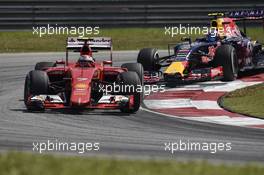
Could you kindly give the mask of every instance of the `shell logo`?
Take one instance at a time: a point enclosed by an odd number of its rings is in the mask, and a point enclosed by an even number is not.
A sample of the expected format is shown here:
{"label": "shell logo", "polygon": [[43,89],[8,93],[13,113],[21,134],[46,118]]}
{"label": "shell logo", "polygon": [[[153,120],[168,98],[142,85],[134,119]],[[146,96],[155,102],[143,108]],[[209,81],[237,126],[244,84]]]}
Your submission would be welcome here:
{"label": "shell logo", "polygon": [[76,83],[74,87],[77,89],[85,89],[89,86],[87,84],[83,83],[77,83],[77,85]]}

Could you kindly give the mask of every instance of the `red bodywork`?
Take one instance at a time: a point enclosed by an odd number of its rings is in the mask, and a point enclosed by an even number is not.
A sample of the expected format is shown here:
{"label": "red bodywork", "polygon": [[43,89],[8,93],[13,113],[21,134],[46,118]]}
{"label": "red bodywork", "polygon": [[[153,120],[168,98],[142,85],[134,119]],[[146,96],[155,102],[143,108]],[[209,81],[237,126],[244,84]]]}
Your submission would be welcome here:
{"label": "red bodywork", "polygon": [[[113,67],[106,65],[102,62],[96,62],[93,67],[79,67],[77,63],[68,63],[68,66],[61,66],[49,68],[45,70],[50,78],[52,84],[52,80],[61,81],[65,80],[65,90],[70,92],[70,102],[67,106],[65,103],[56,103],[52,102],[47,99],[44,101],[43,106],[45,108],[75,108],[98,109],[120,109],[120,104],[113,99],[110,103],[93,103],[91,96],[94,81],[95,82],[103,82],[107,83],[109,80],[113,80],[122,72],[126,71],[128,70],[118,67]],[[133,95],[130,95],[128,105],[133,109]],[[30,105],[32,96],[29,96],[28,104]]]}
{"label": "red bodywork", "polygon": [[[80,53],[80,55],[88,55],[92,56],[92,46],[91,48],[86,39],[84,45],[79,43],[77,44],[75,43],[80,41],[73,38],[68,38],[68,43],[66,55],[66,61],[57,61],[55,67],[50,67],[46,69],[43,69],[47,74],[49,78],[51,90],[51,95],[43,94],[48,96],[43,100],[41,102],[41,107],[45,109],[46,108],[54,109],[65,108],[92,109],[119,109],[125,106],[129,106],[129,109],[133,109],[134,105],[134,95],[126,95],[123,97],[120,95],[109,95],[98,91],[98,84],[108,84],[110,85],[117,80],[118,75],[123,72],[127,71],[127,68],[115,67],[111,66],[112,64],[112,46],[110,42],[109,47],[111,51],[110,61],[99,61],[95,62],[84,67],[80,66],[78,62],[68,62],[68,49],[77,49]],[[35,96],[29,94],[27,102],[26,101],[27,106],[32,106],[36,105],[36,101],[31,99]],[[53,95],[59,96],[63,102],[54,102]],[[99,99],[105,95],[109,96],[109,100],[105,101],[99,102]],[[108,48],[108,45],[101,45],[97,44],[96,48]],[[123,98],[127,99],[125,102],[120,100]],[[98,95],[99,97],[96,101],[94,100]],[[101,39],[105,42],[104,38]]]}

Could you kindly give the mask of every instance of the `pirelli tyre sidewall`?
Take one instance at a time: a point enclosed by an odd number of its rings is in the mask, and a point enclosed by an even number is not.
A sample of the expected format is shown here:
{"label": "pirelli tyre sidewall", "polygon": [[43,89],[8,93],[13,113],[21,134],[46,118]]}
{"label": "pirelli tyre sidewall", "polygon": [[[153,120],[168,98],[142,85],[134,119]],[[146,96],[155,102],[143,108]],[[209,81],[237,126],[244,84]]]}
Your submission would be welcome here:
{"label": "pirelli tyre sidewall", "polygon": [[43,95],[48,94],[49,88],[49,80],[48,76],[46,72],[37,70],[33,70],[28,73],[25,80],[24,91],[24,102],[27,107],[28,107],[28,99],[30,95]]}
{"label": "pirelli tyre sidewall", "polygon": [[[120,66],[123,68],[127,68],[128,71],[136,72],[137,73],[139,77],[141,82],[141,86],[143,87],[144,83],[144,70],[142,64],[138,63],[126,63]],[[142,88],[143,92],[141,94],[141,100],[145,99],[144,98],[144,88]]]}
{"label": "pirelli tyre sidewall", "polygon": [[159,64],[158,66],[158,61],[159,57],[158,50],[155,48],[145,48],[141,49],[138,55],[137,60],[138,63],[141,63],[144,69],[144,71],[158,71],[160,68]]}
{"label": "pirelli tyre sidewall", "polygon": [[[130,71],[126,72],[123,72],[119,74],[118,80],[118,84],[123,87],[120,93],[122,95],[133,95],[134,99],[134,105],[133,109],[130,109],[128,104],[127,106],[120,108],[121,112],[128,113],[133,113],[137,111],[138,111],[142,101],[142,93],[144,92],[139,92],[137,91],[137,87],[142,86],[141,83],[140,78],[139,78],[137,73],[135,72]],[[131,92],[131,86],[135,87],[134,88]],[[130,86],[125,86],[128,85]]]}
{"label": "pirelli tyre sidewall", "polygon": [[223,68],[223,81],[232,81],[236,79],[238,75],[238,62],[235,48],[232,45],[226,44],[221,46],[216,50],[216,54],[214,59],[213,64],[215,67],[220,66],[224,67]]}
{"label": "pirelli tyre sidewall", "polygon": [[121,68],[125,68],[129,71],[136,72],[138,75],[140,79],[142,86],[144,83],[144,70],[142,64],[138,63],[124,63],[126,64],[122,64],[121,67]]}

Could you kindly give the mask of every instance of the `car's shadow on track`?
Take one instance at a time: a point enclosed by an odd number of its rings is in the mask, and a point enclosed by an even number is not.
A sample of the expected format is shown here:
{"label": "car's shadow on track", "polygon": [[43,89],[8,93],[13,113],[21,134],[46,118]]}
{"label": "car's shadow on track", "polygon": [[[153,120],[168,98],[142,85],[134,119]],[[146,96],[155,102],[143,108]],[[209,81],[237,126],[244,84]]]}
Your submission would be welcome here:
{"label": "car's shadow on track", "polygon": [[104,116],[110,115],[121,116],[125,116],[134,115],[132,114],[126,113],[122,113],[118,111],[120,110],[109,111],[111,110],[89,110],[71,109],[49,109],[38,111],[30,111],[25,108],[20,108],[22,109],[16,108],[12,109],[9,110],[13,111],[31,114],[49,114],[56,115],[54,114],[72,115],[99,115]]}
{"label": "car's shadow on track", "polygon": [[258,69],[252,70],[241,72],[238,74],[239,78],[244,78],[250,76],[254,76],[259,74],[264,73],[264,68],[260,69]]}

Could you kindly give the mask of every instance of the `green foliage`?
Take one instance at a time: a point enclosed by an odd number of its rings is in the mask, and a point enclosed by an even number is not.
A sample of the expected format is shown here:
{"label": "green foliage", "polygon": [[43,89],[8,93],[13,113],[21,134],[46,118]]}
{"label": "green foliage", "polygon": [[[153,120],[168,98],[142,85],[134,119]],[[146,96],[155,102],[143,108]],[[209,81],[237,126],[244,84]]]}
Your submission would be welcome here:
{"label": "green foliage", "polygon": [[[181,37],[183,37],[186,35],[179,35],[172,37],[166,33],[166,36],[164,28],[113,28],[111,29],[101,29],[99,36],[112,37],[114,46],[114,50],[138,50],[145,47],[152,47],[162,49],[167,49],[167,43],[176,43],[180,41]],[[30,31],[21,31],[19,32],[0,32],[0,53],[9,52],[51,52],[64,51],[65,49],[66,39],[67,35],[45,35],[41,37],[37,35]],[[258,28],[248,28],[248,35],[253,39],[258,40],[263,43],[264,41],[264,33],[262,27]],[[199,37],[199,35],[191,35],[192,39]]]}
{"label": "green foliage", "polygon": [[178,162],[171,160],[129,160],[109,159],[77,157],[69,156],[70,157],[61,156],[63,157],[48,155],[41,155],[11,152],[12,153],[4,153],[0,154],[0,174],[3,175],[74,175],[89,175],[87,174],[96,175],[164,175],[173,175],[177,174],[184,175],[234,175],[263,175],[264,167],[256,164],[246,165],[223,165],[219,164],[213,165],[203,161]]}
{"label": "green foliage", "polygon": [[233,111],[253,116],[260,117],[264,118],[264,110],[263,106],[264,102],[264,84],[261,84],[253,86],[237,90],[228,94],[223,100],[223,105]]}

